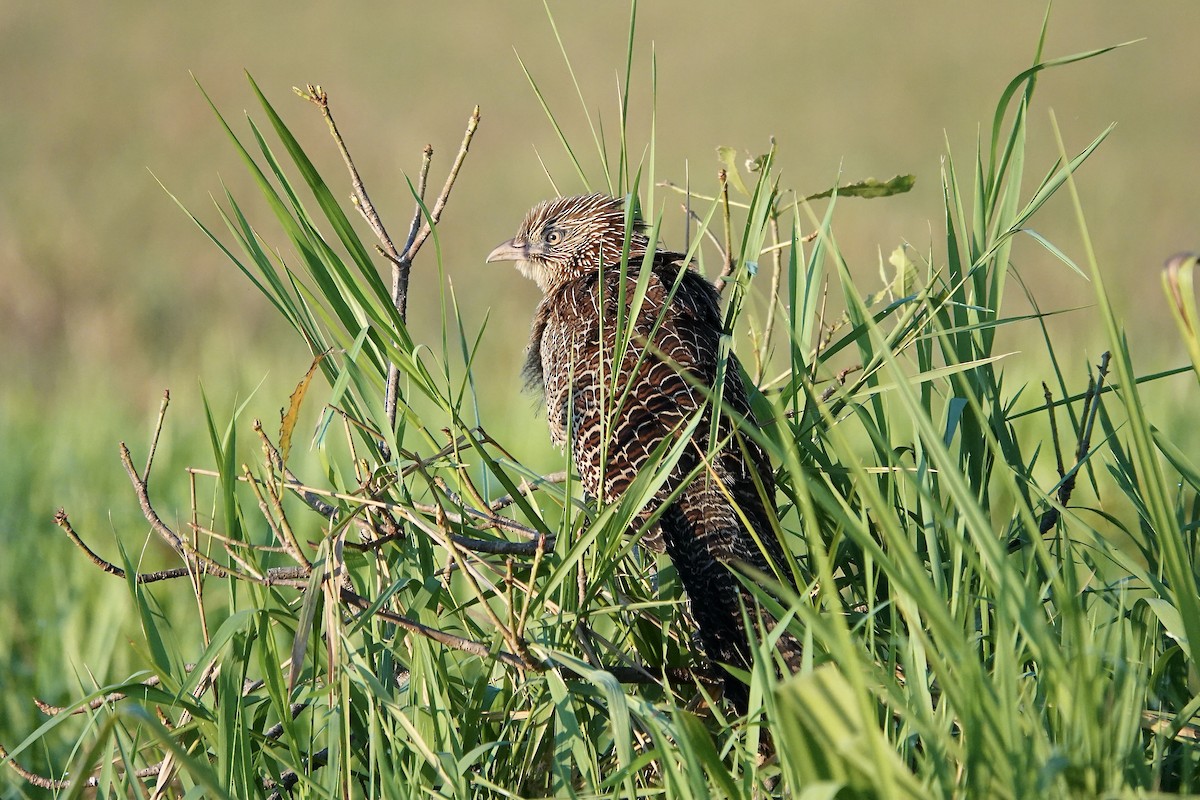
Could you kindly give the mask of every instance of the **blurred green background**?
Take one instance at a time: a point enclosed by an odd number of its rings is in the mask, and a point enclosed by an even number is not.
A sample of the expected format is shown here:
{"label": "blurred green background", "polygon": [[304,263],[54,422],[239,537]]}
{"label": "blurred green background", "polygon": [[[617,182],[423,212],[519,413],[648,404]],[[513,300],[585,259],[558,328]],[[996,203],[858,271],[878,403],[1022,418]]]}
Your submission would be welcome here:
{"label": "blurred green background", "polygon": [[[413,205],[403,175],[415,175],[426,142],[436,149],[430,184],[439,187],[473,105],[481,105],[483,120],[440,229],[442,261],[472,330],[492,311],[479,359],[490,366],[480,405],[530,431],[526,452],[553,462],[532,398],[521,394],[517,370],[537,289],[504,266],[483,265],[488,249],[511,235],[528,206],[553,193],[538,154],[564,193],[582,189],[517,62],[519,53],[579,147],[591,139],[541,2],[370,3],[300,9],[293,4],[1,4],[0,16],[0,433],[0,743],[15,744],[38,724],[29,694],[60,702],[138,662],[122,643],[125,587],[88,565],[52,524],[54,508],[66,506],[82,535],[115,559],[114,532],[138,559],[146,531],[116,457],[116,442],[128,439],[138,464],[164,387],[175,397],[155,481],[164,512],[183,514],[188,504],[183,464],[208,464],[200,383],[222,419],[260,384],[246,415],[273,419],[310,358],[258,294],[175,206],[155,178],[210,224],[220,226],[208,196],[228,185],[238,197],[253,200],[244,171],[191,78],[190,70],[242,134],[241,110],[255,105],[242,71],[251,72],[330,179],[345,174],[317,112],[290,92],[293,85],[322,84],[383,220],[400,239]],[[964,176],[1005,83],[1030,64],[1045,8],[1041,2],[993,4],[932,0],[919,5],[876,2],[644,2],[639,9],[631,140],[647,140],[652,42],[658,75],[657,174],[707,193],[714,188],[718,144],[757,155],[776,136],[785,185],[807,193],[868,176],[917,175],[915,191],[886,201],[842,201],[834,224],[845,255],[867,286],[883,258],[905,240],[923,254],[942,232],[939,172],[947,141]],[[1114,120],[1119,126],[1078,177],[1092,238],[1144,373],[1186,363],[1160,289],[1159,270],[1168,254],[1200,245],[1196,199],[1200,88],[1192,57],[1200,4],[1187,0],[1138,4],[1108,0],[1069,0],[1054,5],[1046,54],[1052,57],[1145,37],[1145,42],[1045,75],[1032,116],[1031,175],[1043,175],[1057,154],[1046,109],[1054,108],[1070,152],[1077,152]],[[617,129],[617,77],[624,67],[628,14],[625,3],[551,3],[590,110]],[[1044,301],[1065,309],[1091,303],[1091,287],[1030,240],[1015,249],[1016,269]],[[438,280],[431,246],[414,269],[409,318],[418,341],[439,335]],[[1091,314],[1056,317],[1051,326],[1060,352],[1096,361],[1103,341]],[[1036,218],[1037,230],[1082,263],[1080,240],[1064,194]],[[1181,399],[1187,375],[1162,383],[1154,400],[1181,424],[1191,418]],[[682,243],[676,213],[666,227],[668,244]],[[600,179],[596,157],[581,147],[591,179]]]}

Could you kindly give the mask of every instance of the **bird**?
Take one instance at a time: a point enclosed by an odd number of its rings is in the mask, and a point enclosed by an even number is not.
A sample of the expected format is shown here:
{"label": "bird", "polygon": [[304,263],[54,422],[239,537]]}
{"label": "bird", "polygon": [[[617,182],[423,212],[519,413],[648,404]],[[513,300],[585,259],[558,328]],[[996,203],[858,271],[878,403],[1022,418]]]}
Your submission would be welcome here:
{"label": "bird", "polygon": [[[723,695],[744,715],[748,706],[748,688],[728,667],[747,671],[753,663],[742,609],[765,616],[731,570],[737,562],[793,586],[784,549],[770,522],[776,511],[772,469],[764,448],[739,431],[738,424],[756,424],[738,360],[731,351],[721,364],[724,332],[719,292],[682,254],[652,247],[641,218],[624,198],[590,193],[544,201],[527,212],[515,236],[492,250],[486,262],[509,261],[543,293],[534,313],[523,373],[528,386],[543,393],[551,442],[570,451],[584,492],[604,505],[620,500],[640,471],[692,431],[668,477],[631,527],[659,517],[639,543],[648,550],[667,553],[680,577],[705,655],[722,670]],[[785,632],[777,646],[790,668],[796,670],[800,657],[798,641]]]}

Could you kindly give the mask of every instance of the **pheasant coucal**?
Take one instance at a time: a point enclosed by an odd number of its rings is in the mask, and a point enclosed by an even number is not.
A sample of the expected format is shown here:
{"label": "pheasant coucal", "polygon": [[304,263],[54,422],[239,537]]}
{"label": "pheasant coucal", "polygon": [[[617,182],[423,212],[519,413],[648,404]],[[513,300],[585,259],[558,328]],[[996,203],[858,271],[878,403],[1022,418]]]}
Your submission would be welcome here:
{"label": "pheasant coucal", "polygon": [[[635,319],[627,320],[627,341],[620,364],[614,364],[619,345],[618,319],[631,317],[649,243],[639,220],[634,218],[627,238],[624,201],[598,193],[543,202],[528,212],[515,237],[490,252],[487,261],[514,261],[521,273],[537,282],[544,295],[535,312],[525,371],[528,381],[543,390],[552,442],[569,446],[585,492],[605,504],[618,500],[667,439],[671,446],[693,426],[692,437],[641,521],[679,490],[641,544],[670,556],[688,596],[704,650],[711,660],[747,669],[751,661],[739,597],[753,614],[756,606],[727,565],[735,561],[790,581],[783,550],[768,520],[775,510],[772,474],[766,454],[755,442],[739,434],[728,414],[720,413],[713,425],[713,399],[699,385],[715,391],[723,327],[717,290],[676,252],[654,252],[647,263],[651,272]],[[723,369],[722,402],[746,420],[754,421],[736,357],[730,352]],[[740,713],[747,709],[748,688],[727,673],[724,690]],[[799,644],[786,634],[778,646],[793,669],[798,665]],[[622,278],[622,252],[628,245],[627,270]]]}

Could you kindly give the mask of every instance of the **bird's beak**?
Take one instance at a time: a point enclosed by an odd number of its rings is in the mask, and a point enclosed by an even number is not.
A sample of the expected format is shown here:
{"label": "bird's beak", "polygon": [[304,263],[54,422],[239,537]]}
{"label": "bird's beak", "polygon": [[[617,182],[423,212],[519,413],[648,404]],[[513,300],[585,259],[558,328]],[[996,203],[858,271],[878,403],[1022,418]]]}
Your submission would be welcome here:
{"label": "bird's beak", "polygon": [[494,249],[486,258],[486,262],[507,261],[524,261],[529,259],[529,249],[527,244],[518,244],[515,239],[504,242]]}

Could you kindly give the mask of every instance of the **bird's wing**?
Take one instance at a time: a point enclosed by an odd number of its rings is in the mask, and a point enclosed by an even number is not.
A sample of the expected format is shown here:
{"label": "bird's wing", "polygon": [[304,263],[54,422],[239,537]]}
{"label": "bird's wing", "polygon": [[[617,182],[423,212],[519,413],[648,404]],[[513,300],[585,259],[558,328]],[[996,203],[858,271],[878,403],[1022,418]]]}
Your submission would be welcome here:
{"label": "bird's wing", "polygon": [[[575,281],[547,299],[539,350],[551,436],[559,445],[569,442],[586,491],[610,503],[622,494],[664,440],[677,434],[707,402],[706,392],[692,384],[712,386],[720,330],[716,302],[697,295],[689,281],[672,291],[676,270],[655,270],[651,276],[636,320],[619,330],[618,316],[629,316],[638,275],[627,275],[625,315],[618,315],[620,275],[608,275],[604,281]],[[620,369],[613,370],[618,351],[621,355]]]}

